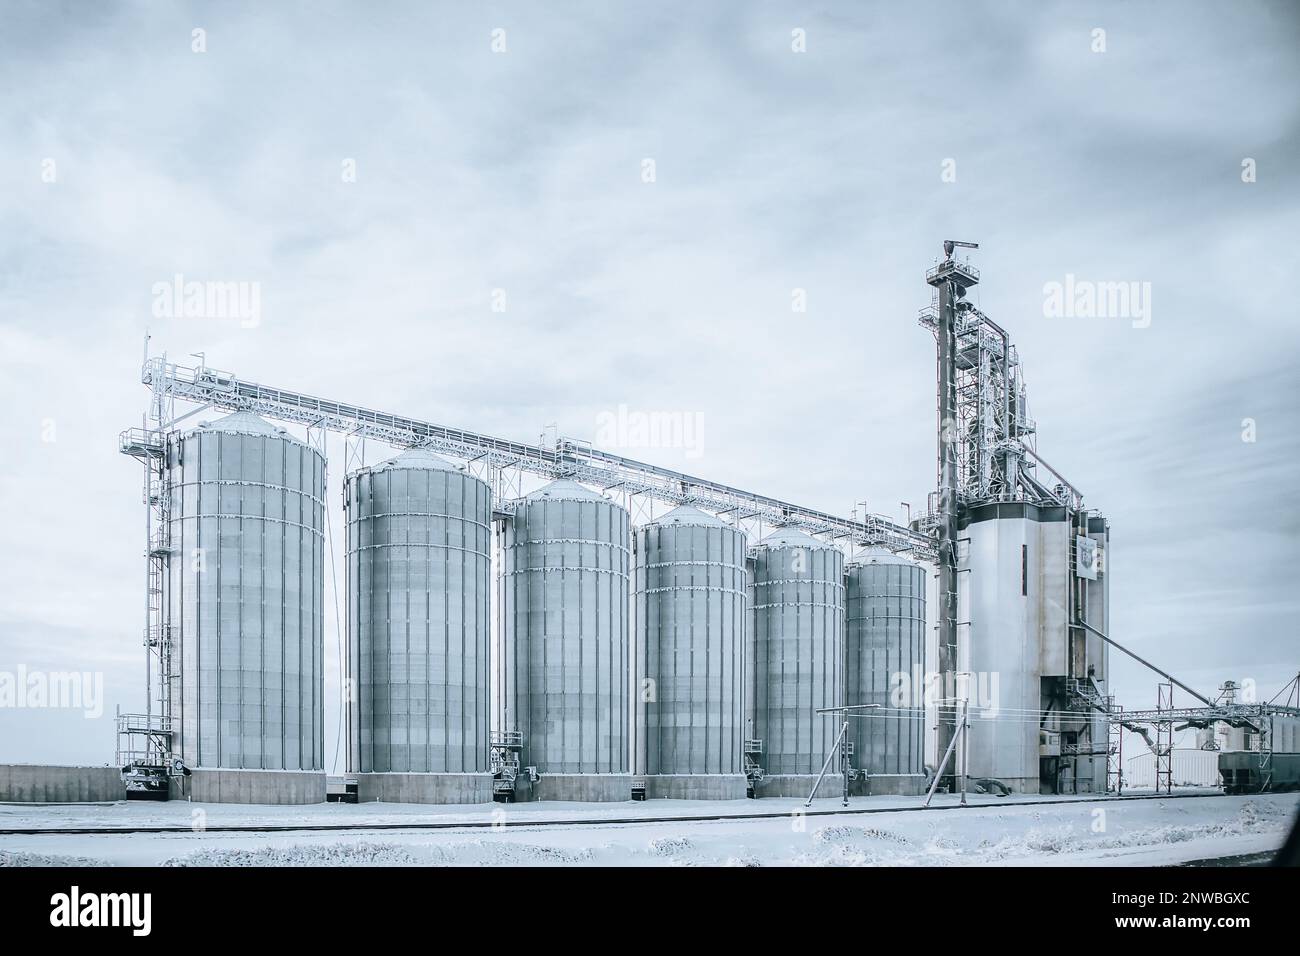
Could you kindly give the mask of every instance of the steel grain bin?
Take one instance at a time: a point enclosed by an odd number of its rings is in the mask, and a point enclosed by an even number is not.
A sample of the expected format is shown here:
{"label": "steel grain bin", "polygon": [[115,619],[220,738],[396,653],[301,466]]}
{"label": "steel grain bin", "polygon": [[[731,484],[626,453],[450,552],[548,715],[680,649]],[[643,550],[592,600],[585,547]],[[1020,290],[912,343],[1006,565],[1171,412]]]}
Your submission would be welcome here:
{"label": "steel grain bin", "polygon": [[[629,523],[626,509],[571,480],[559,479],[517,501],[512,518],[504,523],[502,581],[504,730],[522,733],[521,767],[534,767],[543,775],[629,774],[629,630],[628,625]],[[603,799],[579,780],[569,792],[552,779],[544,793],[554,798]]]}
{"label": "steel grain bin", "polygon": [[488,676],[491,494],[487,482],[462,471],[428,449],[410,448],[387,462],[351,473],[345,485],[349,703],[349,770],[362,773],[485,773],[488,761]]}
{"label": "steel grain bin", "polygon": [[322,655],[325,460],[318,451],[249,412],[238,412],[175,437],[169,444],[170,500],[168,593],[174,632],[173,747],[189,768],[323,771]]}
{"label": "steel grain bin", "polygon": [[746,592],[746,538],[739,529],[694,507],[681,506],[636,531],[634,574],[635,641],[637,665],[634,690],[636,705],[637,773],[652,775],[741,775],[744,710],[743,664]]}
{"label": "steel grain bin", "polygon": [[[768,775],[808,775],[818,773],[843,723],[837,715],[817,713],[819,709],[842,706],[844,599],[843,552],[796,529],[780,529],[762,540],[753,550],[749,648],[748,739],[763,740],[762,766]],[[777,792],[770,783],[768,792]]]}
{"label": "steel grain bin", "polygon": [[873,775],[923,775],[924,706],[919,696],[924,679],[925,603],[926,574],[921,566],[881,548],[869,550],[860,561],[849,564],[846,570],[846,629],[845,700],[848,705],[878,705],[849,712],[849,740],[854,744],[854,766]]}

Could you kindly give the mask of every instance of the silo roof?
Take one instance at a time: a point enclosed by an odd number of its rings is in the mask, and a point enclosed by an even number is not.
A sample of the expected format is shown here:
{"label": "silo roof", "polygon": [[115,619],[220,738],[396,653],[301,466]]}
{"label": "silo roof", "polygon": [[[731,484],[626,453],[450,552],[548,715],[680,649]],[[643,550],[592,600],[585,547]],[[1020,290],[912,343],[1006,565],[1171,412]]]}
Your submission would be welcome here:
{"label": "silo roof", "polygon": [[201,422],[191,435],[196,430],[214,431],[235,434],[276,437],[302,444],[307,444],[282,428],[273,425],[250,411],[238,411],[212,422]]}
{"label": "silo roof", "polygon": [[883,546],[871,546],[863,550],[861,555],[852,562],[850,566],[865,564],[885,564],[915,566],[914,562],[900,555],[891,552]]}
{"label": "silo roof", "polygon": [[526,500],[536,500],[542,498],[548,498],[556,500],[587,500],[609,502],[609,499],[588,488],[570,479],[562,478],[553,481],[543,487],[524,496]]}
{"label": "silo roof", "polygon": [[735,530],[733,526],[716,516],[689,505],[684,504],[677,507],[650,523],[657,524],[673,524],[710,527],[721,527]]}
{"label": "silo roof", "polygon": [[809,548],[825,548],[834,546],[818,540],[796,528],[790,527],[775,530],[759,542],[759,547],[780,547],[791,546]]}
{"label": "silo roof", "polygon": [[427,448],[419,446],[415,446],[406,449],[394,457],[376,465],[373,470],[377,471],[389,469],[424,469],[459,472],[458,468],[451,462]]}

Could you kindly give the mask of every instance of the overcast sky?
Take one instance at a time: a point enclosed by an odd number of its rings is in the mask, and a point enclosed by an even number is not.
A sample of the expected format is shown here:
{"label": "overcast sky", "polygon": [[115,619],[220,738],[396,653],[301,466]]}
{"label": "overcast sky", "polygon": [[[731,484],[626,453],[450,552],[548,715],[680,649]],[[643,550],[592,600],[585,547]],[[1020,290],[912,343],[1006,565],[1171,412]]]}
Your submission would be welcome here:
{"label": "overcast sky", "polygon": [[[245,378],[530,441],[552,422],[567,436],[595,438],[600,413],[627,408],[699,416],[699,449],[634,449],[626,453],[844,515],[859,501],[895,517],[934,486],[934,341],[914,320],[930,297],[923,278],[945,237],[980,241],[978,301],[1018,342],[1044,455],[1112,519],[1112,634],[1207,692],[1224,679],[1254,679],[1268,697],[1300,668],[1297,614],[1300,335],[1295,295],[1300,198],[1300,15],[1293,3],[1064,4],[520,3],[261,4],[6,4],[0,44],[0,362],[6,515],[0,559],[0,667],[104,672],[105,718],[54,710],[0,709],[0,762],[111,762],[113,709],[142,708],[143,521],[138,464],[117,454],[118,430],[139,422],[148,393],[138,382],[143,333],[179,362],[196,352]],[[259,283],[260,321],[155,317],[153,287],[174,277]],[[1066,278],[1150,283],[1150,320],[1045,316],[1043,285]],[[1115,655],[1112,685],[1128,708],[1155,705],[1154,677]],[[336,442],[330,502],[337,508],[342,457]],[[806,313],[791,310],[794,289],[806,290]]]}

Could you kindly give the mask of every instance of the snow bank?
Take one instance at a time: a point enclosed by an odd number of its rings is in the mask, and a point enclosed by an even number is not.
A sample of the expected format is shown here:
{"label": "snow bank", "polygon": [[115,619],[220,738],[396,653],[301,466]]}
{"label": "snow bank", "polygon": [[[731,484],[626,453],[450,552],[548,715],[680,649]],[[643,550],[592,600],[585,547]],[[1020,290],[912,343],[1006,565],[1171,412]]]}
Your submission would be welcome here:
{"label": "snow bank", "polygon": [[[777,801],[761,801],[757,808],[778,816],[656,822],[645,820],[598,826],[579,818],[557,826],[521,826],[496,829],[299,831],[272,833],[192,832],[161,834],[44,834],[0,836],[0,865],[109,864],[187,866],[778,866],[1151,865],[1263,852],[1280,846],[1300,801],[1296,794],[1145,800],[1102,799],[1076,803],[1044,801],[1018,806],[992,804],[864,815],[806,816],[794,800],[785,814]],[[655,800],[652,809],[663,815],[680,812],[682,804]],[[406,816],[413,821],[437,818],[427,810]],[[256,811],[245,808],[242,813],[257,820]]]}

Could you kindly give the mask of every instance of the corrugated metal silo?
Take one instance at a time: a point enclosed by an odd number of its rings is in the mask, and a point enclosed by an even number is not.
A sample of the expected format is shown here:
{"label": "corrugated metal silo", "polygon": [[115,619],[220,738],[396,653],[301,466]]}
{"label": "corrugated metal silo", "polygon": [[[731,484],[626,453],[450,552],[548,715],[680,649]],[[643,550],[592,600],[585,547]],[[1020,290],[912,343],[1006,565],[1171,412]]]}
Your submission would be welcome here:
{"label": "corrugated metal silo", "polygon": [[353,472],[346,480],[348,677],[349,770],[358,774],[358,799],[394,802],[484,802],[492,797],[488,771],[488,677],[491,495],[489,485],[426,449],[412,447],[386,463]]}
{"label": "corrugated metal silo", "polygon": [[794,529],[781,529],[762,540],[753,551],[748,669],[750,692],[747,699],[747,739],[763,740],[761,764],[766,774],[756,793],[768,795],[806,795],[813,775],[818,773],[843,723],[836,715],[818,714],[819,709],[843,705],[844,556],[839,549]]}
{"label": "corrugated metal silo", "polygon": [[845,702],[849,705],[879,705],[874,708],[849,711],[849,741],[854,745],[853,765],[868,774],[869,793],[917,793],[924,784],[924,647],[926,636],[926,574],[922,567],[883,548],[873,548],[846,568]]}
{"label": "corrugated metal silo", "polygon": [[746,538],[739,529],[694,507],[681,506],[636,531],[634,572],[636,749],[635,773],[645,775],[647,797],[735,799],[745,797],[742,749],[744,710],[743,666],[746,588]]}
{"label": "corrugated metal silo", "polygon": [[628,625],[629,521],[626,509],[572,481],[561,478],[517,501],[512,519],[505,522],[502,569],[504,730],[522,733],[521,767],[535,767],[541,778],[532,788],[533,799],[624,800],[630,797],[629,748],[629,644]]}
{"label": "corrugated metal silo", "polygon": [[[168,597],[174,629],[173,748],[195,775],[186,782],[192,799],[258,802],[310,802],[324,799],[322,686],[325,460],[318,451],[249,412],[238,412],[173,438],[169,450],[171,511]],[[310,777],[238,774],[250,770],[306,771]]]}

